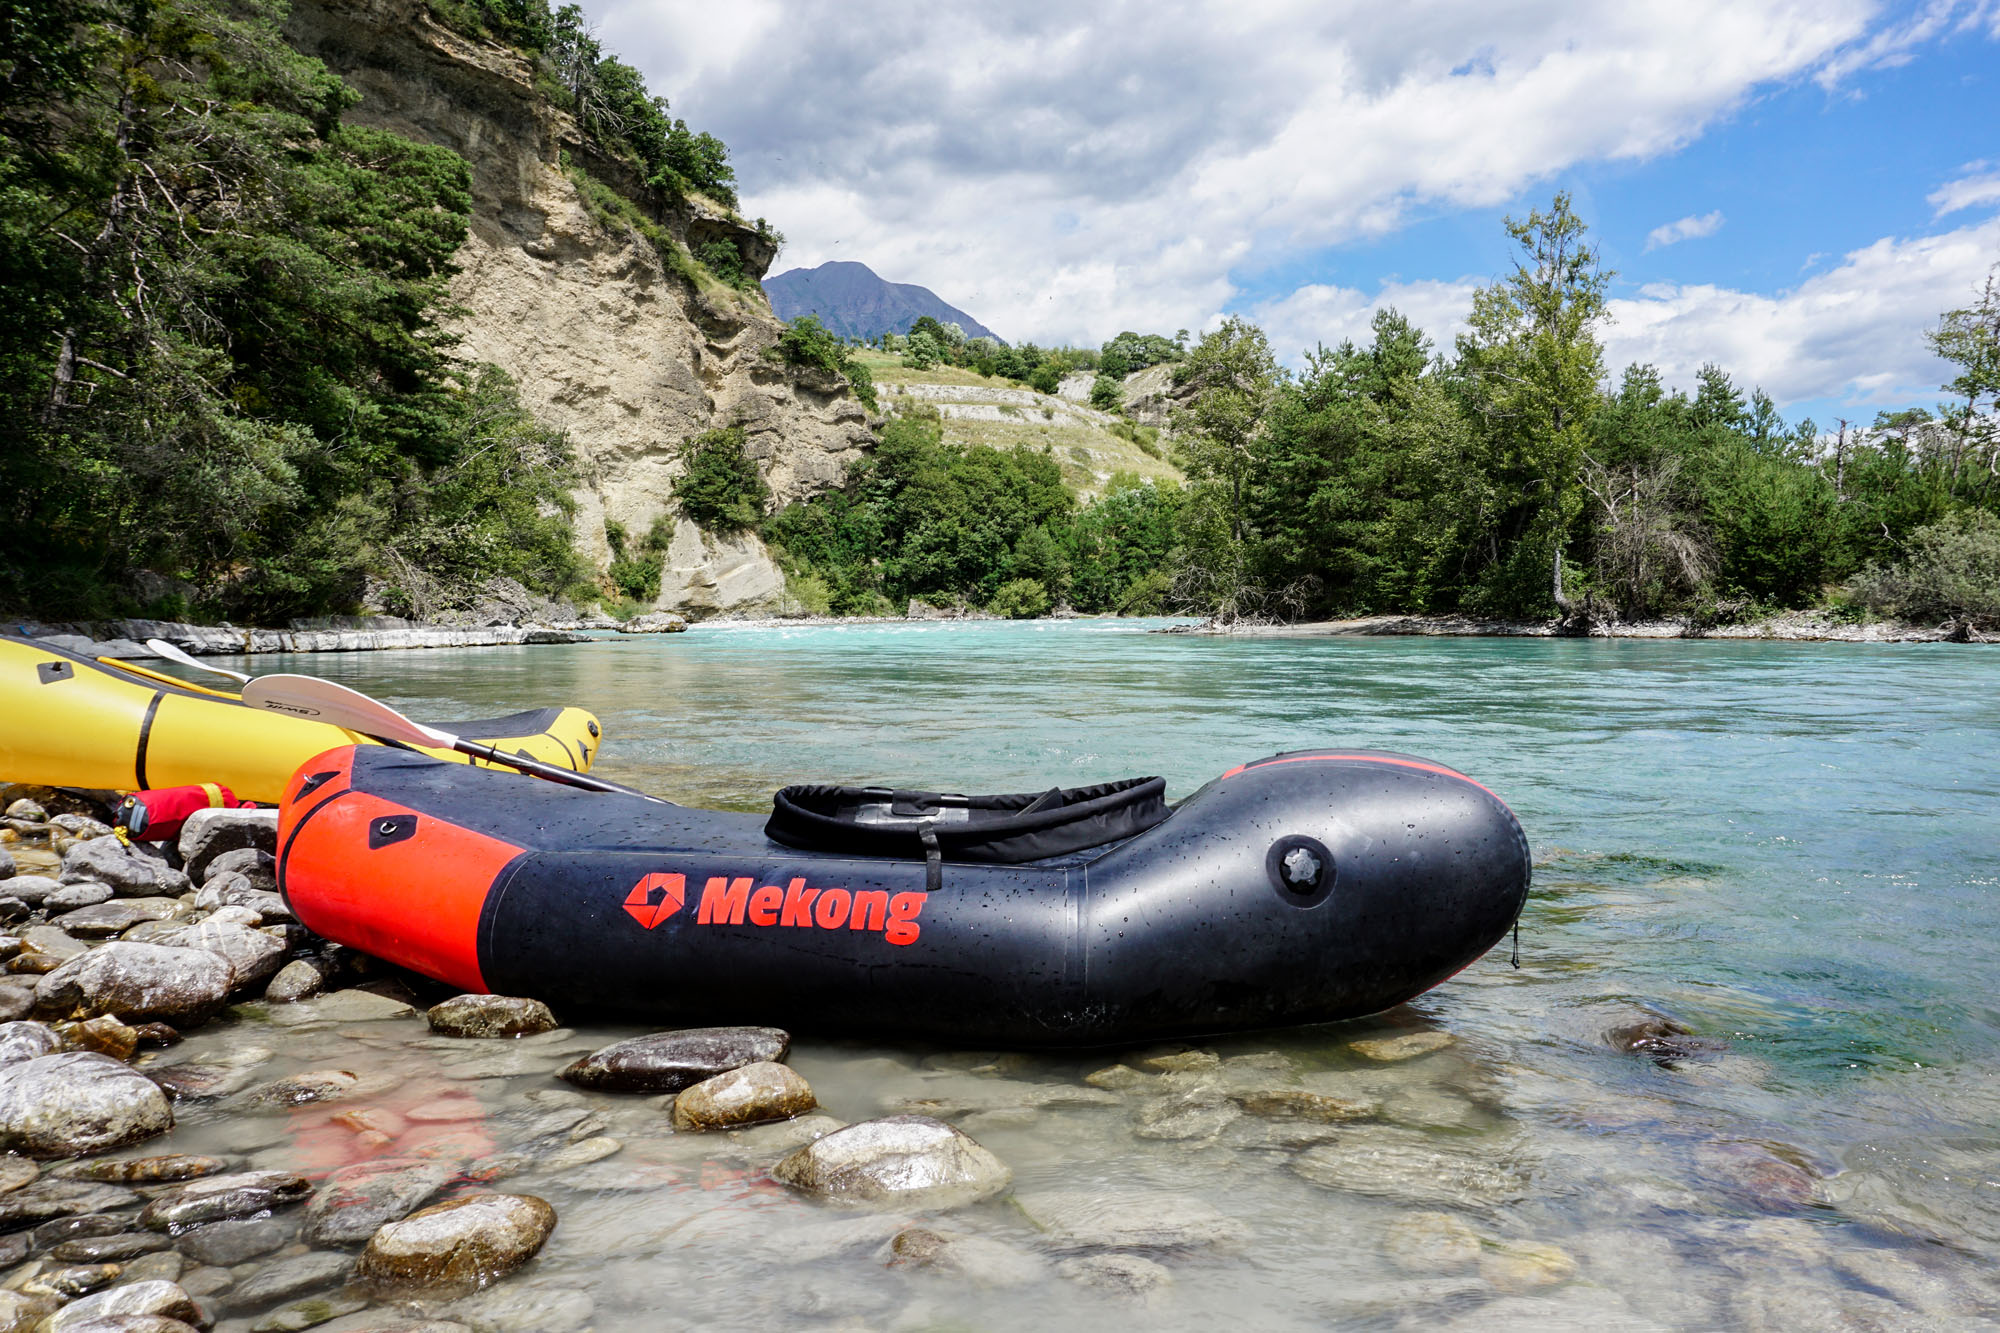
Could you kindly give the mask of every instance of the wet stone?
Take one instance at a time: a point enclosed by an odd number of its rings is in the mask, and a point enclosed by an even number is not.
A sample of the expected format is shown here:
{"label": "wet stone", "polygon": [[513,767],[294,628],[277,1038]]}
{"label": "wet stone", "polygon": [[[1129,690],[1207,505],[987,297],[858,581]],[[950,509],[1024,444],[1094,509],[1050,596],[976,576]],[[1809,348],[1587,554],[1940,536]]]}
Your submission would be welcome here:
{"label": "wet stone", "polygon": [[57,1298],[49,1296],[31,1296],[14,1290],[0,1290],[0,1330],[6,1330],[10,1333],[28,1333],[41,1327],[43,1320],[55,1312],[61,1304]]}
{"label": "wet stone", "polygon": [[33,1294],[51,1294],[61,1298],[72,1299],[107,1287],[121,1276],[122,1268],[114,1263],[96,1264],[66,1264],[44,1270],[23,1286],[23,1290]]}
{"label": "wet stone", "polygon": [[511,1038],[532,1035],[553,1030],[558,1026],[549,1008],[540,1001],[529,998],[482,994],[464,994],[452,998],[430,1009],[427,1014],[430,1030],[441,1035],[465,1038]]}
{"label": "wet stone", "polygon": [[321,1326],[343,1316],[357,1313],[368,1308],[369,1301],[359,1297],[344,1295],[313,1296],[290,1304],[268,1313],[251,1325],[251,1333],[295,1333]]}
{"label": "wet stone", "polygon": [[111,836],[114,831],[111,826],[91,816],[73,812],[57,814],[46,820],[50,828],[80,840],[90,840]]}
{"label": "wet stone", "polygon": [[70,1239],[50,1249],[50,1258],[65,1263],[92,1264],[117,1264],[172,1247],[172,1242],[166,1237],[150,1232],[127,1232],[110,1236]]}
{"label": "wet stone", "polygon": [[228,961],[208,951],[116,940],[70,960],[44,977],[37,987],[37,1000],[46,1011],[79,1016],[110,1014],[127,1023],[162,1021],[183,1027],[201,1023],[218,1010],[234,979]]}
{"label": "wet stone", "polygon": [[677,1094],[670,1119],[675,1130],[685,1132],[729,1128],[793,1118],[817,1107],[815,1096],[806,1081],[786,1065],[761,1060],[718,1075],[687,1088]]}
{"label": "wet stone", "polygon": [[[77,939],[103,939],[118,935],[142,923],[167,920],[179,914],[181,907],[177,900],[162,898],[122,898],[91,905],[77,904],[78,908],[54,919],[53,923]],[[52,898],[47,904],[52,910],[59,906]]]}
{"label": "wet stone", "polygon": [[59,1024],[56,1029],[68,1049],[95,1051],[121,1061],[129,1061],[138,1049],[139,1036],[136,1030],[108,1014],[84,1021]]}
{"label": "wet stone", "polygon": [[280,1214],[275,1217],[212,1223],[184,1232],[174,1239],[177,1249],[195,1263],[229,1269],[291,1244],[298,1233],[298,1222],[294,1216]]}
{"label": "wet stone", "polygon": [[62,1039],[53,1029],[41,1023],[32,1021],[12,1021],[0,1024],[0,1066],[55,1053],[62,1048]]}
{"label": "wet stone", "polygon": [[204,1223],[248,1218],[302,1202],[313,1192],[312,1183],[300,1175],[278,1171],[254,1171],[204,1177],[152,1201],[139,1216],[142,1224],[152,1229],[176,1233]]}
{"label": "wet stone", "polygon": [[975,1140],[943,1122],[922,1116],[895,1116],[856,1123],[802,1146],[772,1168],[772,1177],[801,1191],[837,1202],[866,1206],[885,1205],[919,1208],[947,1208],[978,1201],[1001,1192],[1012,1182],[1010,1169]]}
{"label": "wet stone", "polygon": [[1298,1089],[1268,1089],[1238,1094],[1233,1098],[1246,1114],[1268,1119],[1304,1121],[1318,1123],[1335,1123],[1368,1118],[1379,1109],[1375,1103]]}
{"label": "wet stone", "polygon": [[150,1138],[173,1128],[173,1115],[165,1094],[148,1078],[105,1056],[91,1052],[51,1054],[0,1067],[0,1147],[39,1158],[91,1155]]}
{"label": "wet stone", "polygon": [[273,976],[264,993],[264,999],[276,1003],[289,1004],[312,998],[323,990],[328,978],[328,968],[317,960],[297,959],[288,963]]}
{"label": "wet stone", "polygon": [[1695,1036],[1685,1026],[1665,1017],[1653,1017],[1636,1023],[1615,1028],[1605,1034],[1607,1043],[1621,1052],[1643,1056],[1666,1068],[1672,1068],[1681,1061],[1718,1053],[1727,1049],[1727,1043]]}
{"label": "wet stone", "polygon": [[45,823],[50,819],[47,811],[39,802],[27,797],[20,797],[9,803],[4,810],[6,818],[35,823]]}
{"label": "wet stone", "polygon": [[136,1258],[125,1264],[121,1280],[127,1282],[151,1280],[178,1281],[186,1265],[182,1256],[175,1250],[163,1250]]}
{"label": "wet stone", "polygon": [[40,1167],[32,1160],[12,1153],[0,1154],[0,1195],[10,1193],[32,1183],[40,1173]]}
{"label": "wet stone", "polygon": [[926,1227],[912,1227],[897,1234],[891,1241],[887,1267],[933,1271],[973,1282],[978,1286],[1001,1287],[1033,1284],[1046,1279],[1046,1267],[1038,1257],[1009,1243],[991,1238],[940,1231]]}
{"label": "wet stone", "polygon": [[267,1083],[253,1092],[247,1100],[254,1106],[273,1109],[280,1109],[339,1099],[365,1086],[361,1075],[345,1070],[327,1069],[303,1072]]}
{"label": "wet stone", "polygon": [[283,965],[286,949],[281,942],[252,927],[213,917],[158,939],[160,944],[207,951],[225,960],[233,972],[232,989],[254,986],[267,981]]}
{"label": "wet stone", "polygon": [[235,1286],[235,1276],[227,1268],[204,1266],[187,1270],[179,1276],[178,1283],[192,1296],[202,1301],[230,1290]]}
{"label": "wet stone", "polygon": [[1350,1041],[1347,1049],[1365,1059],[1379,1063],[1396,1063],[1429,1054],[1454,1044],[1455,1039],[1449,1033],[1441,1031],[1421,1031],[1395,1037]]}
{"label": "wet stone", "polygon": [[557,1223],[555,1209],[535,1196],[504,1194],[473,1194],[429,1207],[380,1229],[369,1242],[357,1265],[357,1275],[382,1290],[416,1290],[431,1293],[466,1293],[485,1286],[522,1266],[540,1250]]}
{"label": "wet stone", "polygon": [[[39,1250],[47,1250],[72,1239],[105,1237],[133,1231],[136,1220],[128,1214],[91,1212],[64,1216],[38,1226],[29,1234],[33,1247]],[[121,1191],[127,1203],[137,1203],[138,1195]],[[118,1207],[116,1202],[104,1206]]]}
{"label": "wet stone", "polygon": [[147,1070],[149,1076],[174,1102],[218,1099],[247,1087],[255,1076],[251,1070],[218,1065],[186,1063]]}
{"label": "wet stone", "polygon": [[34,875],[19,875],[6,881],[4,890],[7,895],[33,905],[42,904],[49,895],[60,891],[63,887],[60,881],[52,878]]}
{"label": "wet stone", "polygon": [[603,1091],[678,1092],[708,1078],[759,1061],[782,1062],[791,1048],[789,1034],[774,1028],[738,1027],[690,1029],[664,1032],[620,1042],[591,1053],[560,1071],[559,1077],[579,1087]]}
{"label": "wet stone", "polygon": [[363,1243],[383,1225],[404,1217],[443,1187],[453,1173],[441,1163],[389,1158],[338,1169],[326,1178],[307,1210],[304,1237],[309,1243],[338,1245]]}
{"label": "wet stone", "polygon": [[94,1320],[121,1315],[156,1315],[203,1327],[209,1321],[189,1295],[173,1282],[154,1280],[117,1286],[84,1298],[64,1307],[47,1322],[48,1333],[71,1333]]}
{"label": "wet stone", "polygon": [[37,981],[35,977],[6,975],[0,977],[0,1021],[12,1021],[27,1018],[33,1013],[35,1005],[34,987]]}
{"label": "wet stone", "polygon": [[1134,1133],[1141,1138],[1165,1140],[1204,1140],[1214,1138],[1242,1114],[1242,1110],[1220,1090],[1202,1090],[1149,1103],[1140,1109],[1134,1119]]}
{"label": "wet stone", "polygon": [[1154,1081],[1153,1077],[1124,1064],[1118,1064],[1095,1071],[1085,1077],[1084,1082],[1091,1087],[1111,1091],[1126,1091],[1146,1086]]}
{"label": "wet stone", "polygon": [[1189,1250],[1214,1247],[1233,1248],[1247,1237],[1245,1226],[1197,1197],[1180,1193],[1102,1194],[1077,1190],[1054,1190],[1018,1196],[1015,1201],[1029,1220],[1045,1232],[1051,1245],[1060,1250],[1120,1249]]}
{"label": "wet stone", "polygon": [[1194,1050],[1174,1052],[1142,1058],[1136,1062],[1141,1069],[1161,1073],[1185,1073],[1218,1069],[1222,1063],[1220,1058],[1215,1052]]}
{"label": "wet stone", "polygon": [[73,959],[85,953],[91,946],[70,936],[58,927],[44,925],[29,927],[20,933],[26,952],[54,957],[64,961]]}
{"label": "wet stone", "polygon": [[309,1023],[350,1023],[397,1019],[413,1015],[417,1011],[410,1005],[396,999],[349,987],[290,1004],[271,1013],[273,1020],[289,1025]]}
{"label": "wet stone", "polygon": [[252,1309],[287,1301],[343,1283],[353,1271],[354,1261],[351,1255],[328,1252],[312,1252],[273,1262],[233,1287],[227,1305],[233,1309]]}
{"label": "wet stone", "polygon": [[183,825],[178,846],[187,873],[194,881],[206,883],[209,866],[222,855],[241,848],[254,848],[273,855],[276,850],[276,811],[217,810],[198,811]]}

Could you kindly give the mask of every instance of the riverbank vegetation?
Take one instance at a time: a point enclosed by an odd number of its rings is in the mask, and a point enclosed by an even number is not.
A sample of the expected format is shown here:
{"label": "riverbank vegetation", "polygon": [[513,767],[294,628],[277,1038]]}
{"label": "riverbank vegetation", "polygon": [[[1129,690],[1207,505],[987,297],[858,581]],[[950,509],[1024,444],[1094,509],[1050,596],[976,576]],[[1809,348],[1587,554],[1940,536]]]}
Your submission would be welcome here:
{"label": "riverbank vegetation", "polygon": [[[529,416],[505,374],[461,360],[445,327],[448,281],[472,211],[468,165],[454,151],[342,122],[356,94],[281,37],[282,7],[262,0],[167,0],[131,7],[98,0],[47,0],[0,22],[0,275],[11,308],[0,332],[0,608],[67,619],[129,613],[263,622],[354,609],[370,591],[384,608],[449,609],[493,577],[508,576],[542,593],[591,592],[569,528],[575,470],[568,441]],[[599,50],[573,6],[552,13],[542,0],[436,0],[432,13],[460,30],[512,42],[534,62],[545,97],[576,115],[593,153],[624,165],[661,193],[735,201],[724,145],[671,119],[632,69]]]}
{"label": "riverbank vegetation", "polygon": [[[1033,566],[1017,557],[1026,529],[990,533],[904,508],[930,492],[906,492],[863,465],[846,491],[780,516],[767,529],[802,573],[825,586],[832,609],[858,613],[874,598],[984,601],[1023,578],[1039,580],[1047,602],[1091,610],[1170,608],[1235,621],[1412,613],[1593,623],[1676,616],[1703,625],[1818,605],[1852,619],[1875,615],[2000,628],[2000,291],[1991,282],[1967,307],[1946,313],[1928,341],[1956,371],[1943,406],[1882,413],[1870,428],[1784,421],[1769,397],[1709,364],[1691,390],[1669,389],[1656,368],[1635,364],[1608,378],[1600,342],[1608,275],[1565,195],[1548,207],[1507,225],[1520,250],[1516,270],[1477,294],[1465,334],[1442,349],[1393,309],[1376,315],[1368,340],[1315,348],[1297,373],[1281,368],[1262,330],[1234,317],[1196,343],[1122,335],[1098,355],[1101,367],[1120,343],[1173,365],[1175,407],[1168,443],[1188,485],[1115,488],[1093,504],[1040,509],[1034,549],[1052,552]],[[927,559],[907,562],[868,541],[803,541],[808,528],[865,511],[869,532],[921,533]],[[968,450],[928,464],[942,472],[981,465]],[[1008,609],[1037,601],[1015,586]]]}

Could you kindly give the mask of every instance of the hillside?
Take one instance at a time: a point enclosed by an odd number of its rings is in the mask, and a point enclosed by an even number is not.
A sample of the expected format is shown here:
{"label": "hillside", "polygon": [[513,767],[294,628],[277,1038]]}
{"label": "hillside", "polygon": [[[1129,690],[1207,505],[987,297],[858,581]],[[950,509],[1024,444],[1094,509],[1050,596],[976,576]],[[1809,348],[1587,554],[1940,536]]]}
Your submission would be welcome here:
{"label": "hillside", "polygon": [[873,341],[885,333],[906,334],[918,318],[928,315],[942,323],[957,323],[969,337],[1002,339],[967,313],[947,303],[925,287],[885,281],[863,263],[832,260],[813,269],[794,269],[764,281],[763,286],[775,315],[787,321],[803,314],[815,314],[828,329],[842,337]]}
{"label": "hillside", "polygon": [[1124,472],[1163,481],[1181,482],[1182,474],[1170,461],[1156,430],[1131,423],[1063,396],[1049,395],[963,369],[943,367],[920,371],[903,367],[898,356],[863,352],[859,358],[872,372],[885,409],[893,413],[933,407],[943,419],[945,442],[1006,448],[1021,446],[1050,449],[1062,470],[1065,482],[1083,499],[1099,495],[1114,474]]}

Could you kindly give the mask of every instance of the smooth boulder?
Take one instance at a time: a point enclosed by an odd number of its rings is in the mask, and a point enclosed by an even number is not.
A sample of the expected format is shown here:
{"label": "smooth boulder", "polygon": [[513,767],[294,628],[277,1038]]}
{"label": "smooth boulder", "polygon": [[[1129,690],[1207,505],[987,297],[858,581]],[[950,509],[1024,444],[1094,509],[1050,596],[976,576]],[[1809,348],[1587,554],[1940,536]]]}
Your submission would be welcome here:
{"label": "smooth boulder", "polygon": [[473,1194],[429,1207],[377,1230],[357,1262],[357,1275],[380,1290],[467,1295],[524,1265],[542,1248],[558,1219],[549,1203],[533,1195]]}
{"label": "smooth boulder", "polygon": [[790,1036],[780,1029],[759,1027],[693,1028],[653,1034],[609,1045],[578,1060],[559,1072],[559,1077],[579,1087],[605,1091],[677,1092],[716,1075],[759,1061],[782,1062],[789,1052]]}
{"label": "smooth boulder", "polygon": [[36,991],[38,1005],[44,1010],[66,1016],[91,1016],[108,1013],[127,1023],[162,1021],[183,1027],[201,1023],[217,1012],[234,983],[235,973],[228,960],[213,951],[158,944],[115,941],[76,956],[42,977]]}
{"label": "smooth boulder", "polygon": [[204,868],[200,882],[204,887],[226,876],[234,875],[243,877],[251,888],[268,892],[276,892],[276,858],[270,851],[256,847],[241,847],[223,853],[209,861]]}
{"label": "smooth boulder", "polygon": [[159,943],[172,947],[205,950],[226,960],[235,975],[233,989],[259,984],[271,978],[284,963],[286,951],[283,943],[251,926],[212,918],[159,937]]}
{"label": "smooth boulder", "polygon": [[173,1281],[149,1280],[113,1287],[69,1304],[50,1317],[45,1326],[49,1333],[74,1333],[95,1321],[108,1320],[118,1316],[158,1316],[197,1326],[206,1326],[209,1320],[192,1298]]}
{"label": "smooth boulder", "polygon": [[228,810],[218,809],[194,811],[181,829],[178,846],[187,874],[196,882],[206,882],[208,866],[217,858],[237,849],[252,848],[274,855],[277,849],[277,810]]}
{"label": "smooth boulder", "polygon": [[0,1065],[7,1065],[55,1053],[63,1047],[62,1039],[55,1031],[44,1024],[32,1021],[12,1021],[0,1024]]}
{"label": "smooth boulder", "polygon": [[731,1070],[684,1089],[675,1099],[671,1119],[674,1130],[683,1132],[730,1128],[790,1119],[816,1108],[818,1104],[807,1081],[787,1066],[765,1060]]}
{"label": "smooth boulder", "polygon": [[773,1177],[794,1188],[840,1203],[918,1208],[946,1208],[974,1202],[1001,1192],[1011,1183],[1011,1170],[981,1145],[952,1126],[926,1116],[905,1115],[860,1122],[828,1134],[798,1149],[771,1169]]}
{"label": "smooth boulder", "polygon": [[173,1114],[165,1093],[153,1081],[106,1056],[89,1051],[47,1055],[0,1067],[0,1147],[38,1158],[90,1155],[147,1139],[173,1129]]}
{"label": "smooth boulder", "polygon": [[510,1038],[531,1035],[553,1030],[558,1024],[547,1005],[535,999],[487,994],[462,994],[435,1005],[426,1014],[431,1031],[448,1036],[470,1038]]}

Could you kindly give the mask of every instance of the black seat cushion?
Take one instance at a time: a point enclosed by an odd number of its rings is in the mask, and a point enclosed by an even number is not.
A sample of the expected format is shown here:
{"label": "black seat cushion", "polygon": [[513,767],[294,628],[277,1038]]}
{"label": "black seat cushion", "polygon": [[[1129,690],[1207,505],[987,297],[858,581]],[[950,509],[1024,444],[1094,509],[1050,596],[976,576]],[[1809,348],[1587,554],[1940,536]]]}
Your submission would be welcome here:
{"label": "black seat cushion", "polygon": [[1030,793],[969,796],[876,787],[861,788],[811,784],[789,786],[776,793],[766,835],[792,848],[841,854],[924,859],[924,834],[929,831],[945,860],[1016,864],[1109,844],[1137,835],[1168,817],[1164,778],[1143,777],[1079,788]]}

